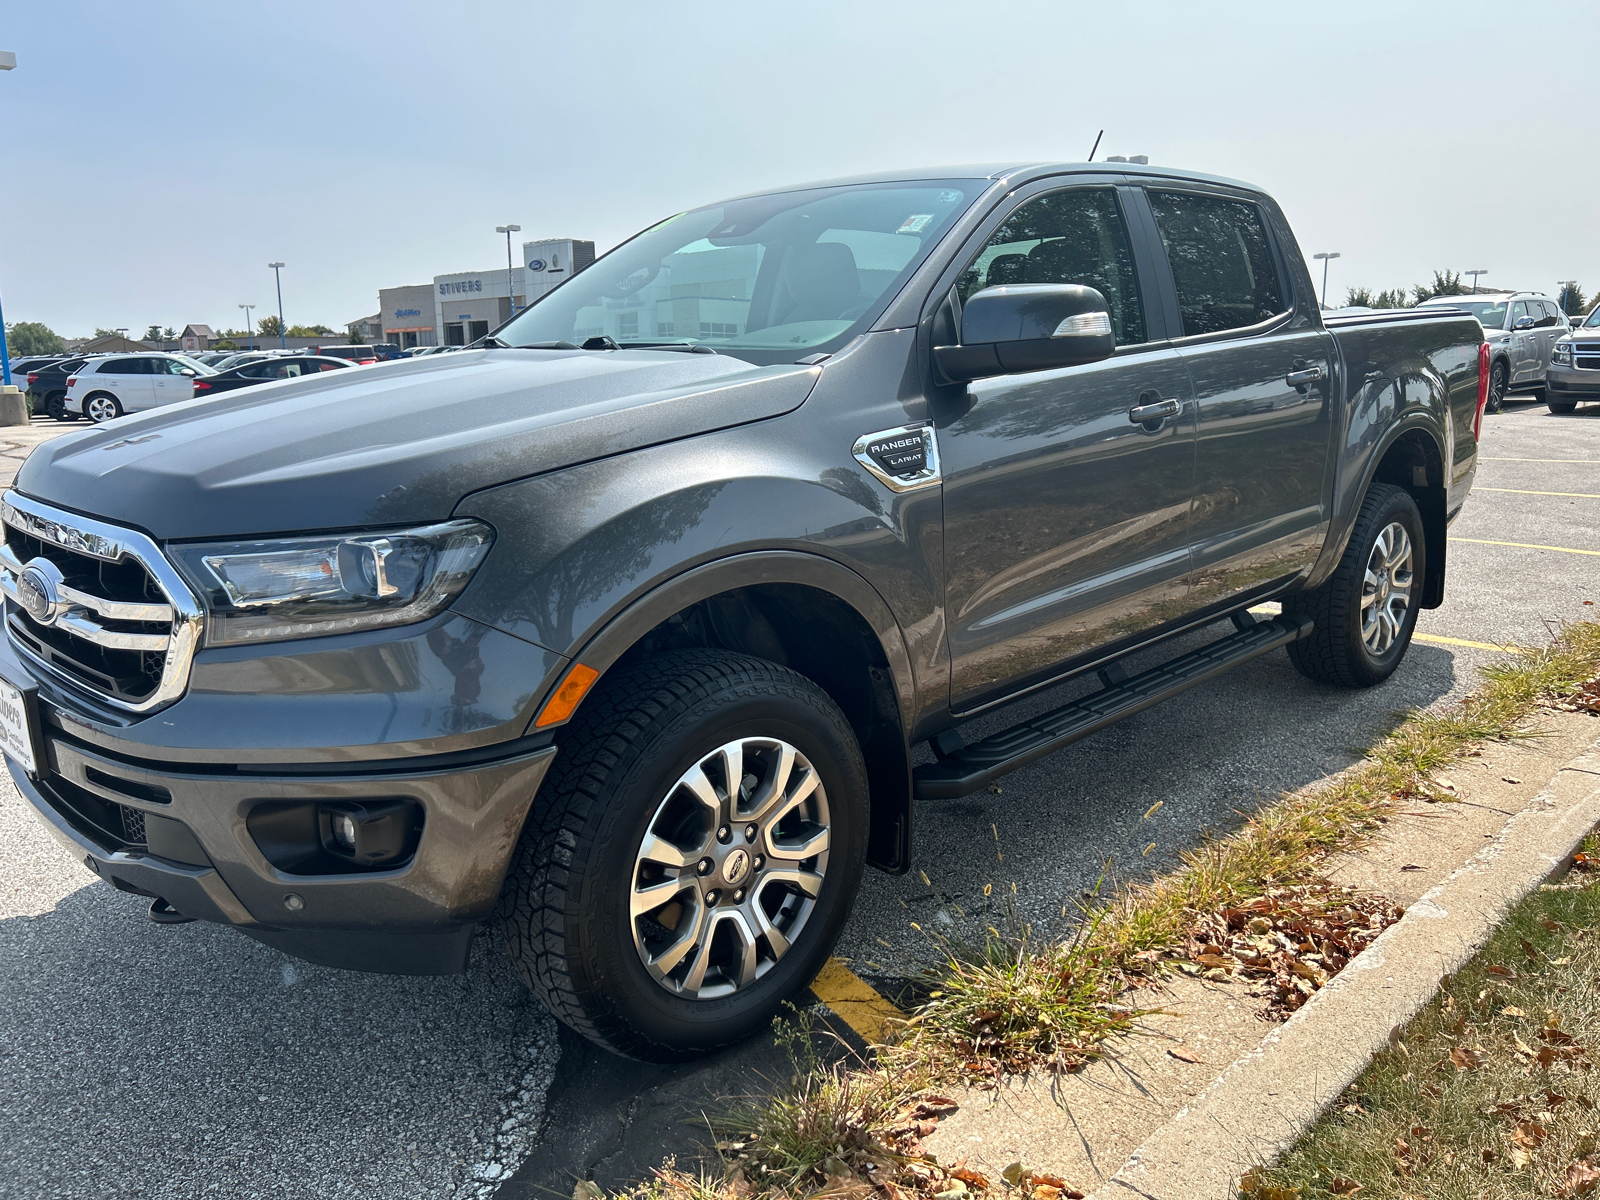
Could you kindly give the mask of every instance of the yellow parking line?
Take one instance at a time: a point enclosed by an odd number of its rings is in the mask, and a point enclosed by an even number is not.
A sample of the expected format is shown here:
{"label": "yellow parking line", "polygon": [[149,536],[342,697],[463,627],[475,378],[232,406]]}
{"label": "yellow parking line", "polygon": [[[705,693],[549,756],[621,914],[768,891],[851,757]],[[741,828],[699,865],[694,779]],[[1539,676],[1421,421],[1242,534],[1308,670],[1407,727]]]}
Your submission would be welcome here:
{"label": "yellow parking line", "polygon": [[1600,494],[1567,493],[1563,492],[1545,491],[1488,487],[1475,487],[1475,491],[1507,493],[1577,498],[1600,499]]}
{"label": "yellow parking line", "polygon": [[1567,463],[1587,465],[1600,465],[1600,460],[1591,460],[1556,458],[1536,458],[1496,457],[1480,456],[1480,461],[1522,462],[1545,463]]}
{"label": "yellow parking line", "polygon": [[903,1018],[901,1011],[836,958],[830,957],[809,987],[813,993],[869,1044],[881,1043],[888,1034],[892,1022]]}
{"label": "yellow parking line", "polygon": [[1413,632],[1413,639],[1429,643],[1458,646],[1500,652],[1515,652],[1518,647],[1507,645],[1500,645]]}
{"label": "yellow parking line", "polygon": [[1535,549],[1600,557],[1600,550],[1588,550],[1537,544],[1527,544],[1485,539],[1477,539],[1453,536],[1448,540],[1453,543],[1461,543],[1478,544]]}

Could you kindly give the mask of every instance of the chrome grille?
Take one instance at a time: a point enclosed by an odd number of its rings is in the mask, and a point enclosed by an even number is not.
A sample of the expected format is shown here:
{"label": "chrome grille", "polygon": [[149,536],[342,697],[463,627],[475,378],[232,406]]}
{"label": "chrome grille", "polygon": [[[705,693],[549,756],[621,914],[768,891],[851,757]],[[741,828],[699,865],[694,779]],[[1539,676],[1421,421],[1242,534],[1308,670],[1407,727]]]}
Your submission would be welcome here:
{"label": "chrome grille", "polygon": [[1588,343],[1575,346],[1574,359],[1575,366],[1580,369],[1600,370],[1600,344]]}
{"label": "chrome grille", "polygon": [[10,491],[0,506],[0,592],[4,592],[7,635],[15,648],[50,673],[121,709],[143,713],[163,706],[183,695],[201,628],[201,607],[154,543],[144,535],[56,509]]}

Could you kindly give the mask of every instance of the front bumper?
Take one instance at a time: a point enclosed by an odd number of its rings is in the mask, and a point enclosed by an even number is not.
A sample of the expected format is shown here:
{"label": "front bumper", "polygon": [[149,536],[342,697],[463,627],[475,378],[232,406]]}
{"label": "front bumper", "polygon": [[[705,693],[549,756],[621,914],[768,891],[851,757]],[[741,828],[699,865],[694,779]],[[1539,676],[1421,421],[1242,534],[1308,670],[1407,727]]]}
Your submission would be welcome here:
{"label": "front bumper", "polygon": [[[176,772],[108,757],[44,731],[37,775],[32,777],[8,757],[12,779],[62,844],[102,880],[125,891],[164,898],[183,915],[232,926],[287,953],[317,963],[361,970],[416,974],[449,973],[463,969],[474,930],[495,904],[529,805],[555,753],[553,746],[489,764],[417,773],[366,770],[359,774],[219,774]],[[343,874],[304,874],[281,869],[269,862],[251,827],[252,811],[263,805],[346,803],[398,798],[418,802],[425,816],[415,856],[399,869]],[[143,842],[129,841],[130,821],[145,832]]]}
{"label": "front bumper", "polygon": [[1557,395],[1564,399],[1600,398],[1600,371],[1579,368],[1553,362],[1548,365],[1546,379],[1547,393]]}

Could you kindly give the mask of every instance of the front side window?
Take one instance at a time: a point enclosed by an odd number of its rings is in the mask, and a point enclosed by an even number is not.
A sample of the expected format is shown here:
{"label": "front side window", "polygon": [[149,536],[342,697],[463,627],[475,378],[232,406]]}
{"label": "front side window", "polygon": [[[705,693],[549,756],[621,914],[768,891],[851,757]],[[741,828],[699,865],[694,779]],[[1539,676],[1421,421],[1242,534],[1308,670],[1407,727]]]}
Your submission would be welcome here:
{"label": "front side window", "polygon": [[528,346],[609,337],[622,345],[703,344],[758,365],[790,362],[803,355],[834,349],[864,330],[970,203],[989,185],[986,180],[951,180],[819,188],[751,197],[685,213],[659,224],[592,264],[517,316],[494,335],[505,346]]}
{"label": "front side window", "polygon": [[1106,298],[1117,345],[1136,344],[1147,340],[1143,309],[1128,231],[1112,188],[1077,188],[1044,194],[1026,202],[1001,225],[956,284],[963,303],[982,288],[1024,283],[1079,284],[1095,288]]}
{"label": "front side window", "polygon": [[1149,191],[1149,198],[1173,274],[1185,337],[1252,326],[1285,311],[1288,307],[1259,208],[1255,204],[1223,197],[1171,192]]}
{"label": "front side window", "polygon": [[1523,301],[1518,301],[1513,304],[1511,317],[1513,329],[1517,322],[1529,316],[1527,304]]}

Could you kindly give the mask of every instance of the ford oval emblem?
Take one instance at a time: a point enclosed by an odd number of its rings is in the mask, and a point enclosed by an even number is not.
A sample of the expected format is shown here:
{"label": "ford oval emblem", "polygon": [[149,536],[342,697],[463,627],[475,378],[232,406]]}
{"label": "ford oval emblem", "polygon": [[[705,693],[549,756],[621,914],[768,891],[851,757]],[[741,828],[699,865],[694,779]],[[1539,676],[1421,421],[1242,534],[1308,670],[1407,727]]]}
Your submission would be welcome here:
{"label": "ford oval emblem", "polygon": [[545,261],[541,259],[536,258],[528,261],[527,265],[528,269],[535,271],[543,271],[546,267]]}
{"label": "ford oval emblem", "polygon": [[35,622],[47,626],[54,623],[63,609],[59,588],[62,578],[59,569],[47,559],[37,558],[28,563],[19,574],[16,587],[19,601],[22,607]]}

